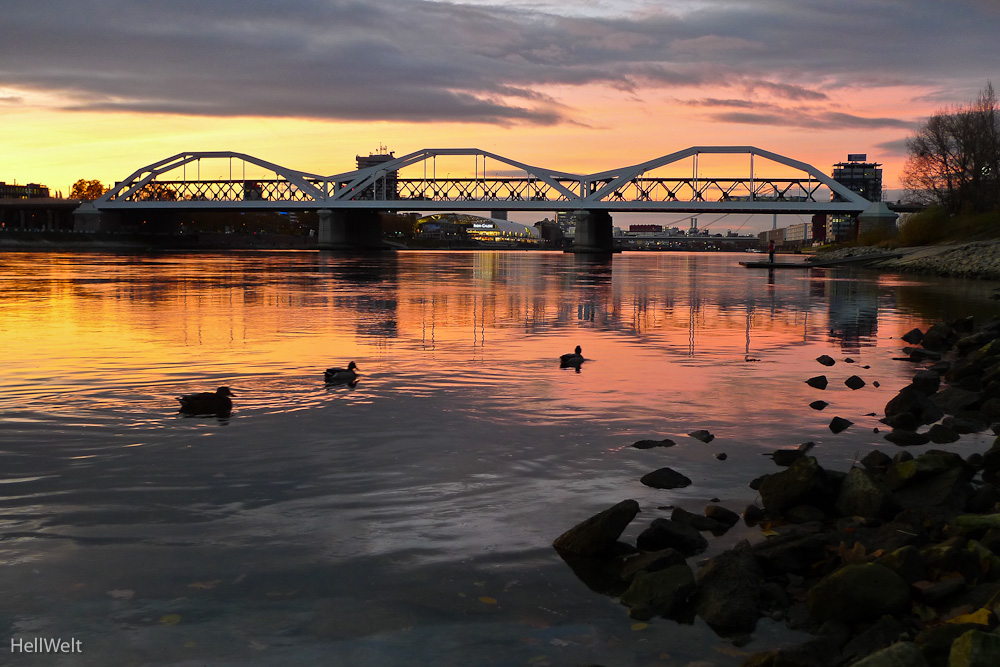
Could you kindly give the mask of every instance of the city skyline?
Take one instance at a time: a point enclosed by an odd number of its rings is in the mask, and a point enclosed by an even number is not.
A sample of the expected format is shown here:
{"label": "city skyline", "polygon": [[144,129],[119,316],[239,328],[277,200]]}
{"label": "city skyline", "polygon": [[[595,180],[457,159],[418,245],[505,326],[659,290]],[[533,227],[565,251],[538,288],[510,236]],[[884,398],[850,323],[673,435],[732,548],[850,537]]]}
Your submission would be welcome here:
{"label": "city skyline", "polygon": [[453,1],[404,2],[385,7],[337,1],[175,3],[163,7],[119,0],[92,5],[61,0],[40,4],[15,0],[7,5],[0,35],[0,111],[5,129],[1,182],[38,182],[65,194],[76,179],[122,180],[136,168],[182,151],[233,149],[305,171],[324,173],[353,169],[354,156],[387,147],[398,155],[427,147],[476,147],[535,164],[582,174],[638,162],[695,145],[752,145],[805,161],[824,171],[853,152],[883,164],[885,188],[898,191],[907,138],[927,115],[973,99],[1000,63],[987,47],[1000,24],[1000,7],[984,0],[948,3],[847,0],[837,4],[776,1],[749,4],[695,0],[661,3],[627,0],[588,3]]}

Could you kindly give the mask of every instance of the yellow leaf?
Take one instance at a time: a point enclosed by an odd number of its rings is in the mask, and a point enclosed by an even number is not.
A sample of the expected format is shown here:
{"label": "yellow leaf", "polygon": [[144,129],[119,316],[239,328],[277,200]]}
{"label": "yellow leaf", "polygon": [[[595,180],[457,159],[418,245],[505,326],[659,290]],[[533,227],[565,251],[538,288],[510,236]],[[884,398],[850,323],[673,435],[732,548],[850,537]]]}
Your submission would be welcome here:
{"label": "yellow leaf", "polygon": [[482,596],[478,598],[482,602],[488,604],[497,604],[497,600],[494,598],[486,596]]}
{"label": "yellow leaf", "polygon": [[767,529],[768,530],[763,530],[762,533],[765,536],[775,536],[779,534],[779,533],[773,530]]}
{"label": "yellow leaf", "polygon": [[176,614],[169,614],[162,616],[159,620],[160,623],[166,625],[175,625],[180,623],[181,619],[180,615]]}
{"label": "yellow leaf", "polygon": [[203,590],[207,590],[215,588],[222,581],[217,579],[203,582],[195,582],[188,585],[189,588],[199,589]]}
{"label": "yellow leaf", "polygon": [[993,615],[990,610],[981,608],[971,613],[960,615],[945,622],[952,624],[972,623],[987,626],[991,625]]}
{"label": "yellow leaf", "polygon": [[639,622],[632,625],[631,628],[634,631],[640,631],[645,629],[648,628],[648,623]]}

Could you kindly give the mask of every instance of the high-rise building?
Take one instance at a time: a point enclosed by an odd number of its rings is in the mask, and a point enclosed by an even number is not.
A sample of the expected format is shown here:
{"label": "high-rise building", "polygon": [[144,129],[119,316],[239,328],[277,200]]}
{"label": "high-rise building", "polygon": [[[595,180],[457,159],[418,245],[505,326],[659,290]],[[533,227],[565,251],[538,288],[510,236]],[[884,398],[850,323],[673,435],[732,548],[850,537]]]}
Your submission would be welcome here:
{"label": "high-rise building", "polygon": [[[356,198],[381,200],[398,199],[398,172],[393,170],[380,177],[370,186],[366,188],[361,197]],[[372,153],[367,156],[356,156],[358,170],[380,165],[394,159],[394,151],[384,152],[385,147],[380,147],[380,153]]]}
{"label": "high-rise building", "polygon": [[49,198],[49,191],[48,187],[38,184],[19,185],[15,184],[11,185],[4,182],[0,182],[0,199],[24,199]]}
{"label": "high-rise building", "polygon": [[[857,193],[872,203],[882,200],[882,175],[881,164],[867,161],[867,154],[849,154],[846,162],[836,163],[833,169],[832,178],[838,183]],[[828,240],[841,241],[854,238],[857,234],[857,216],[846,214],[830,214],[827,219],[826,236]],[[835,193],[831,195],[831,201],[845,201]]]}

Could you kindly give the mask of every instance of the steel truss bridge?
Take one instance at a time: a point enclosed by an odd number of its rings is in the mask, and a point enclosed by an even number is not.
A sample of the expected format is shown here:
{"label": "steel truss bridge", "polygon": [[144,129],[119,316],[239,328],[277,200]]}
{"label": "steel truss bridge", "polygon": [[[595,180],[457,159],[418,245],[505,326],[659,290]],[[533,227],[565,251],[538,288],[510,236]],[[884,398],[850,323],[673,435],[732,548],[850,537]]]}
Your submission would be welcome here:
{"label": "steel truss bridge", "polygon": [[[326,176],[290,169],[243,153],[229,152],[203,152],[181,153],[138,169],[93,203],[98,210],[301,210],[305,209],[356,210],[413,210],[428,211],[487,210],[712,213],[825,213],[858,214],[872,204],[809,164],[751,146],[696,146],[638,164],[584,175],[537,167],[480,149],[424,149],[399,157],[385,155],[381,163],[366,168]],[[742,154],[749,158],[738,174],[704,176],[699,170],[699,157]],[[473,177],[440,176],[437,159],[471,158]],[[655,175],[657,171],[670,171],[672,175]],[[216,176],[202,178],[202,172]],[[487,160],[493,175],[488,175]]]}

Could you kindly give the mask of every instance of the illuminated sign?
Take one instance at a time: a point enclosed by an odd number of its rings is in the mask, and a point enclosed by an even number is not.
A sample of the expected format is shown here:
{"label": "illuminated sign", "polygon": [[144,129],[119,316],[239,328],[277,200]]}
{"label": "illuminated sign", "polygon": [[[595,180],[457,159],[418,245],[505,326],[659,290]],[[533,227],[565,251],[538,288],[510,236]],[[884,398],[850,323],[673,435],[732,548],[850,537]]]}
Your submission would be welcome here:
{"label": "illuminated sign", "polygon": [[496,227],[491,223],[473,223],[473,229],[487,229],[491,230]]}

